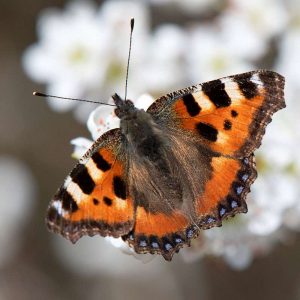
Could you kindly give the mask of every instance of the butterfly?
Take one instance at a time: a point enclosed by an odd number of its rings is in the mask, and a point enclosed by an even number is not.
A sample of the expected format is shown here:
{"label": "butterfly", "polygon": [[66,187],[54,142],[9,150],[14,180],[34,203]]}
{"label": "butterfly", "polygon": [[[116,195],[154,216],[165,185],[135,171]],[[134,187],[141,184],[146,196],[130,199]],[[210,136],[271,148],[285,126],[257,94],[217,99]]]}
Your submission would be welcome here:
{"label": "butterfly", "polygon": [[116,93],[112,97],[116,106],[115,113],[120,120],[120,128],[110,130],[97,139],[71,172],[50,202],[47,214],[47,225],[50,230],[60,234],[74,243],[81,237],[85,235],[93,236],[97,234],[104,236],[121,237],[138,253],[161,254],[167,262],[185,245],[190,245],[191,240],[199,235],[201,230],[223,225],[222,221],[237,214],[247,212],[246,196],[250,190],[250,186],[257,176],[253,151],[259,147],[267,125],[271,120],[273,113],[285,107],[284,96],[284,78],[275,72],[264,70],[258,70],[214,80],[173,92],[159,98],[145,111],[136,108],[131,100],[124,100]]}

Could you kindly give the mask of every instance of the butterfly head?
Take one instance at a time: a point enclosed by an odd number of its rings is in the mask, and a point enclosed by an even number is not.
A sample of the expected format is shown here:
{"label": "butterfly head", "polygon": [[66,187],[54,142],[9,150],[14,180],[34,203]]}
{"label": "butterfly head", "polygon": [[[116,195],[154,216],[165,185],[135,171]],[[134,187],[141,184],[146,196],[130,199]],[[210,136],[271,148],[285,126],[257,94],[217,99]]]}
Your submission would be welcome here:
{"label": "butterfly head", "polygon": [[132,118],[133,114],[134,116],[137,110],[132,101],[127,99],[125,100],[121,98],[118,94],[114,94],[112,97],[117,108],[115,109],[115,113],[118,118],[123,119]]}

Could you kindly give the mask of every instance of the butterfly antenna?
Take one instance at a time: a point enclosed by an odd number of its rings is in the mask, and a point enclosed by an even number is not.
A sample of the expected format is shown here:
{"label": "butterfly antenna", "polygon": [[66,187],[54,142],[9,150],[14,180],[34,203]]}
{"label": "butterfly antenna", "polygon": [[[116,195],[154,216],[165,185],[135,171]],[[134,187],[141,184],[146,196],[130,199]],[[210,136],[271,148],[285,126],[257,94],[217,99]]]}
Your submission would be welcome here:
{"label": "butterfly antenna", "polygon": [[131,51],[132,41],[132,37],[134,26],[134,18],[132,18],[130,22],[131,29],[130,36],[130,40],[129,49],[127,65],[126,77],[125,90],[125,101],[127,98],[127,93],[128,81],[129,67]]}
{"label": "butterfly antenna", "polygon": [[93,101],[85,99],[71,98],[67,97],[63,97],[52,95],[45,94],[38,92],[34,91],[33,94],[35,96],[44,97],[48,97],[52,98],[68,100],[84,102],[99,104],[110,106],[117,106],[113,104],[111,104],[95,101]]}

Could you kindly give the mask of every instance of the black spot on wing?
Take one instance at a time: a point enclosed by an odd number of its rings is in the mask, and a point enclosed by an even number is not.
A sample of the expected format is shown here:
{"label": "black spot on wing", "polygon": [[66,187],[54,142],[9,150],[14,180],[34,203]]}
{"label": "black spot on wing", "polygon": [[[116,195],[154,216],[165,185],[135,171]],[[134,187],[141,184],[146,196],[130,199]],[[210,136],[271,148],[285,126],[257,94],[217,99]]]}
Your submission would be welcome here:
{"label": "black spot on wing", "polygon": [[104,203],[108,206],[111,206],[112,204],[112,199],[109,198],[105,196],[103,198]]}
{"label": "black spot on wing", "polygon": [[93,201],[94,205],[98,205],[99,204],[99,200],[95,198],[93,198]]}
{"label": "black spot on wing", "polygon": [[125,200],[127,197],[127,192],[126,185],[124,181],[121,177],[117,176],[116,175],[113,179],[113,186],[114,192],[117,197]]}
{"label": "black spot on wing", "polygon": [[99,152],[95,152],[92,156],[92,158],[94,162],[97,166],[97,168],[103,171],[104,172],[109,170],[110,168],[111,170],[111,164],[107,162]]}
{"label": "black spot on wing", "polygon": [[57,209],[54,207],[52,206],[48,209],[47,216],[48,221],[53,222],[57,220],[59,217],[60,219],[60,215],[58,213]]}
{"label": "black spot on wing", "polygon": [[251,81],[252,73],[245,73],[247,74],[243,74],[239,75],[233,77],[234,81],[238,84],[239,88],[243,95],[246,99],[250,99],[258,95],[259,92],[258,89],[257,85],[253,82]]}
{"label": "black spot on wing", "polygon": [[226,107],[230,106],[231,102],[231,100],[227,93],[225,89],[225,84],[220,81],[222,80],[215,80],[203,84],[202,86],[202,90],[209,98],[214,104],[217,108]]}
{"label": "black spot on wing", "polygon": [[224,130],[230,130],[232,127],[232,122],[228,120],[225,120],[224,123]]}
{"label": "black spot on wing", "polygon": [[64,190],[65,191],[61,193],[62,197],[61,199],[62,201],[62,208],[67,211],[72,212],[74,212],[78,210],[79,209],[77,204],[70,193],[68,191]]}
{"label": "black spot on wing", "polygon": [[89,174],[87,168],[82,164],[78,164],[76,168],[72,171],[70,175],[73,181],[74,182],[78,184],[83,193],[87,194],[91,194],[94,189],[95,185],[95,183]]}
{"label": "black spot on wing", "polygon": [[200,122],[196,124],[196,128],[198,132],[202,137],[211,142],[213,142],[217,141],[218,130],[211,125],[204,123]]}
{"label": "black spot on wing", "polygon": [[195,100],[195,99],[192,94],[188,94],[182,97],[185,106],[187,110],[187,111],[191,117],[193,117],[199,114],[201,110],[200,106],[198,104]]}
{"label": "black spot on wing", "polygon": [[233,110],[231,110],[231,116],[234,118],[238,116],[238,115],[237,111]]}

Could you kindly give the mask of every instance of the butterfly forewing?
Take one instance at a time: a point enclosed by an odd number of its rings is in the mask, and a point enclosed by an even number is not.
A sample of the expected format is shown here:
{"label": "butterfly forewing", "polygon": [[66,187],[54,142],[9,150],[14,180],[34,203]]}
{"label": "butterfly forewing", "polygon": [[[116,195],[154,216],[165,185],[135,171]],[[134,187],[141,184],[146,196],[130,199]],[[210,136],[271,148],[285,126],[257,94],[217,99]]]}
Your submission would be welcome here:
{"label": "butterfly forewing", "polygon": [[[185,131],[185,134],[191,134],[210,149],[215,152],[225,155],[242,158],[248,156],[259,146],[267,124],[271,121],[272,114],[285,106],[283,93],[284,85],[284,78],[280,75],[274,72],[268,71],[256,71],[223,78],[212,81],[172,93],[157,100],[148,110],[155,118],[167,125],[173,122],[180,130]],[[161,117],[160,111],[164,111],[163,115],[168,116],[168,118]]]}

